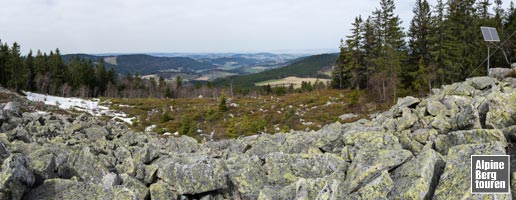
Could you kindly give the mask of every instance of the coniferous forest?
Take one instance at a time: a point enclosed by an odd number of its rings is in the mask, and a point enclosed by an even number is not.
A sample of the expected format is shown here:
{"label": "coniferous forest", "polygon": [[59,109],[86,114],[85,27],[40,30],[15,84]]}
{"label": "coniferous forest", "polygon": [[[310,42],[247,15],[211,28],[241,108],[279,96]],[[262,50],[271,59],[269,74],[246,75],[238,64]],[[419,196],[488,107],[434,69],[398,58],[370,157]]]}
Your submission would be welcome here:
{"label": "coniferous forest", "polygon": [[[352,24],[352,29],[346,39],[341,41],[341,52],[332,75],[332,88],[366,89],[380,101],[388,101],[396,99],[396,97],[409,94],[422,95],[434,88],[444,84],[449,84],[473,76],[486,75],[486,66],[487,48],[480,30],[481,26],[495,27],[503,41],[508,38],[516,31],[515,8],[511,1],[508,9],[504,9],[501,0],[450,0],[446,1],[438,0],[436,5],[430,5],[427,0],[416,0],[413,9],[414,16],[410,22],[409,31],[404,31],[399,17],[395,12],[396,6],[394,0],[380,0],[380,6],[369,16],[357,16]],[[516,37],[513,37],[505,43],[498,43],[507,56],[500,50],[492,54],[490,65],[494,67],[509,67],[516,59],[515,51]]]}

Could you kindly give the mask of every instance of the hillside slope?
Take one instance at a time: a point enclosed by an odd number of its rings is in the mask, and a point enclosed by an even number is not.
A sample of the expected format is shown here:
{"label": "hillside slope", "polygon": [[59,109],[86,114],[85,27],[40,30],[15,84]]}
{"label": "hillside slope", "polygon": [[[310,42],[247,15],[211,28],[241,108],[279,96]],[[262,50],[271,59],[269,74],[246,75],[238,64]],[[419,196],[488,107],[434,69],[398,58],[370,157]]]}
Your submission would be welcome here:
{"label": "hillside slope", "polygon": [[108,56],[98,56],[83,54],[71,54],[62,56],[66,62],[67,62],[74,57],[90,60],[96,62],[101,59],[104,60],[106,67],[113,68],[116,72],[124,74],[131,73],[137,73],[141,75],[154,74],[159,72],[168,70],[188,72],[216,68],[216,66],[206,62],[201,62],[191,58],[185,57],[156,57],[143,54]]}
{"label": "hillside slope", "polygon": [[303,58],[301,58],[291,64],[287,66],[274,69],[254,74],[241,76],[235,76],[217,80],[214,81],[214,84],[220,86],[227,86],[232,82],[235,87],[247,88],[252,87],[256,83],[273,79],[277,79],[284,78],[289,76],[306,77],[324,78],[328,78],[328,76],[324,74],[319,73],[322,69],[330,67],[335,64],[338,54],[322,54],[320,55],[310,56]]}

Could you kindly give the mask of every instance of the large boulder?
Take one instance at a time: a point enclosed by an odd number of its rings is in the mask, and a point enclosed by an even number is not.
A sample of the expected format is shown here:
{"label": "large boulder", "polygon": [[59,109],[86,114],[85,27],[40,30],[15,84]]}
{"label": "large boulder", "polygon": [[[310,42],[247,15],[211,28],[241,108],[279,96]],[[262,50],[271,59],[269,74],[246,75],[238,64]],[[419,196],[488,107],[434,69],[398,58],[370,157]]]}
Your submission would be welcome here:
{"label": "large boulder", "polygon": [[29,168],[29,160],[21,154],[12,154],[3,162],[2,169],[0,176],[0,199],[10,199],[17,200],[21,199],[24,194],[29,191],[35,182],[35,178],[33,174]]}
{"label": "large boulder", "polygon": [[74,180],[62,179],[49,179],[44,181],[42,185],[34,189],[23,198],[29,200],[54,199],[76,199],[85,200],[89,199],[108,200],[114,199],[113,192],[109,189],[104,188],[98,185],[91,183],[79,182]]}
{"label": "large boulder", "polygon": [[179,199],[178,196],[177,192],[175,192],[171,186],[166,183],[162,181],[157,181],[159,182],[154,183],[149,186],[150,194],[150,198],[153,200],[174,200]]}
{"label": "large boulder", "polygon": [[409,151],[401,149],[361,149],[357,154],[349,168],[347,172],[347,175],[344,183],[347,190],[350,193],[359,189],[373,180],[380,176],[383,170],[390,170],[400,165],[412,157],[412,153]]}
{"label": "large boulder", "polygon": [[436,142],[436,149],[443,154],[447,154],[449,148],[458,145],[465,144],[469,144],[492,143],[499,142],[506,147],[507,143],[505,136],[502,131],[497,129],[476,129],[474,130],[464,130],[451,132],[446,135],[439,135]]}
{"label": "large boulder", "polygon": [[512,93],[508,94],[504,93],[494,92],[487,96],[488,111],[485,117],[485,122],[486,128],[490,128],[501,129],[512,125],[516,125],[516,93]]}
{"label": "large boulder", "polygon": [[145,184],[126,174],[121,174],[120,177],[122,181],[122,183],[121,185],[131,191],[132,193],[136,194],[138,200],[145,200],[148,198],[149,194],[149,190],[146,186]]}
{"label": "large boulder", "polygon": [[236,191],[240,194],[245,198],[251,198],[253,199],[258,197],[260,191],[266,183],[266,173],[262,166],[263,165],[262,161],[256,156],[249,157],[243,156],[237,156],[226,159],[226,163],[228,170],[229,181],[236,187]]}
{"label": "large boulder", "polygon": [[432,149],[428,149],[409,161],[397,168],[392,173],[392,178],[395,186],[389,194],[389,199],[431,199],[434,190],[437,185],[440,175],[445,165],[444,158],[438,153]]}
{"label": "large boulder", "polygon": [[379,176],[378,176],[372,180],[356,191],[352,191],[351,195],[344,197],[347,199],[359,200],[360,199],[387,199],[388,195],[392,188],[396,186],[395,184],[394,186],[392,179],[391,179],[387,170],[384,170],[380,172]]}
{"label": "large boulder", "polygon": [[345,172],[347,169],[349,164],[342,158],[334,154],[293,154],[273,153],[266,156],[264,167],[267,173],[267,178],[269,183],[275,185],[287,185],[296,181],[300,178],[321,178],[336,172]]}
{"label": "large boulder", "polygon": [[497,81],[494,79],[490,77],[482,76],[484,77],[477,77],[469,78],[465,81],[468,83],[476,89],[481,90],[487,89],[492,87],[495,86]]}
{"label": "large boulder", "polygon": [[158,170],[157,177],[170,185],[174,186],[176,190],[179,194],[197,194],[217,190],[226,189],[228,185],[227,183],[226,168],[222,160],[201,156],[192,155],[187,157],[172,158],[161,161],[160,167]]}
{"label": "large boulder", "polygon": [[97,183],[102,183],[102,178],[109,173],[109,170],[103,166],[96,156],[95,156],[90,152],[90,148],[84,147],[85,148],[78,149],[72,152],[68,157],[66,164],[72,172],[73,175],[79,177],[81,181]]}
{"label": "large boulder", "polygon": [[509,199],[511,198],[510,194],[470,194],[470,188],[471,172],[470,159],[470,155],[505,155],[505,145],[499,142],[494,143],[474,144],[467,144],[455,146],[450,148],[446,161],[446,165],[444,172],[441,176],[433,198],[437,200],[444,199]]}

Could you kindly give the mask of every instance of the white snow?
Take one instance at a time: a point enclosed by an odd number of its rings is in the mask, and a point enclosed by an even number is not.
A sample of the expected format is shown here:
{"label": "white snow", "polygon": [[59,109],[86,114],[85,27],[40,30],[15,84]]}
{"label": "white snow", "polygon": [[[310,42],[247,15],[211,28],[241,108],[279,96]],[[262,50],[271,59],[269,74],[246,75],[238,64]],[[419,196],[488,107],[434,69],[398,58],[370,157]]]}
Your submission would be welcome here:
{"label": "white snow", "polygon": [[156,127],[156,125],[152,125],[150,126],[149,126],[145,128],[145,132],[152,132]]}
{"label": "white snow", "polygon": [[71,97],[70,98],[64,97],[60,97],[35,93],[29,92],[24,92],[27,99],[31,101],[38,102],[42,102],[47,105],[52,105],[57,106],[61,109],[65,109],[68,110],[73,109],[79,111],[86,112],[94,116],[105,116],[112,117],[113,120],[118,119],[130,124],[132,124],[132,120],[136,118],[132,117],[128,117],[127,114],[117,111],[111,110],[106,106],[99,105],[100,100],[98,99],[87,100],[79,98]]}

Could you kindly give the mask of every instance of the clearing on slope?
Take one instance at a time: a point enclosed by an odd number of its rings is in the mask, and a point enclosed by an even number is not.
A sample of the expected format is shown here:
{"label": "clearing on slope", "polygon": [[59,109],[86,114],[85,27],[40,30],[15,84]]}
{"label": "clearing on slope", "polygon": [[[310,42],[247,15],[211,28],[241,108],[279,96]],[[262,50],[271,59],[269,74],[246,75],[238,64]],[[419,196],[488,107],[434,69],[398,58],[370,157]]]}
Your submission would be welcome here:
{"label": "clearing on slope", "polygon": [[302,81],[303,82],[307,82],[313,85],[315,83],[318,81],[327,84],[329,83],[330,79],[309,78],[303,78],[292,76],[291,76],[284,78],[280,79],[270,80],[257,83],[254,84],[257,86],[264,86],[269,85],[272,87],[288,87],[292,84],[294,88],[301,88]]}

